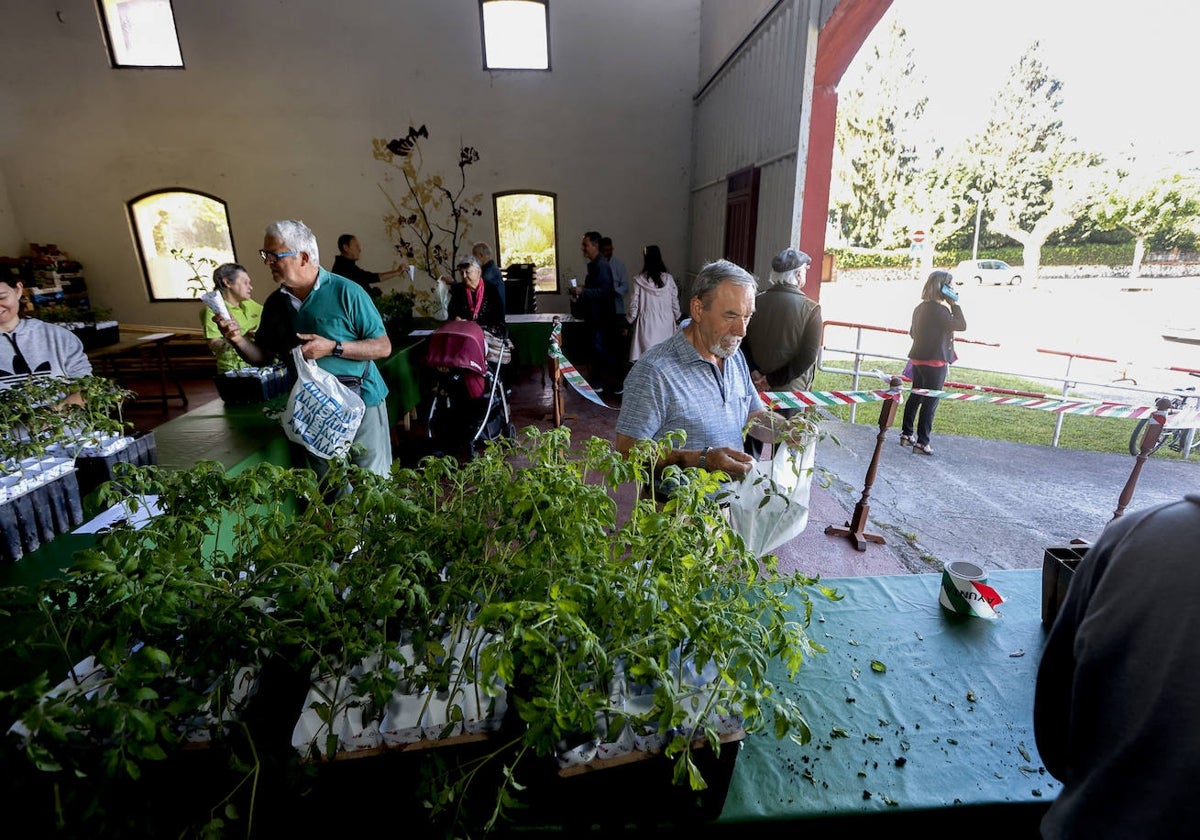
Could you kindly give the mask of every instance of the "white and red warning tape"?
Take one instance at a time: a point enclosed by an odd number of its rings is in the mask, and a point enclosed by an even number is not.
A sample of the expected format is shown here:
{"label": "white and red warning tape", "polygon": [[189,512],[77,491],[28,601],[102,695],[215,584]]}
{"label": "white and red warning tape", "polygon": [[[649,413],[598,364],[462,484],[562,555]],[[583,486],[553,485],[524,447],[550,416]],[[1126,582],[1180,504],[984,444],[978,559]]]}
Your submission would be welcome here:
{"label": "white and red warning tape", "polygon": [[556,320],[550,336],[548,351],[548,355],[558,363],[559,370],[568,383],[580,394],[597,405],[608,408],[614,408],[605,403],[583,376],[566,357],[561,350],[561,343],[562,323]]}
{"label": "white and red warning tape", "polygon": [[[971,402],[981,402],[1068,414],[1133,419],[1150,417],[1158,410],[1153,406],[1137,405],[1100,401],[1045,397],[1035,398],[923,389],[909,389],[911,394],[936,397],[942,399]],[[764,392],[760,395],[773,408],[803,408],[817,406],[835,406],[880,401],[891,398],[892,392],[885,389],[864,391],[842,391]],[[1200,428],[1200,412],[1192,408],[1167,412],[1164,426],[1172,428]]]}

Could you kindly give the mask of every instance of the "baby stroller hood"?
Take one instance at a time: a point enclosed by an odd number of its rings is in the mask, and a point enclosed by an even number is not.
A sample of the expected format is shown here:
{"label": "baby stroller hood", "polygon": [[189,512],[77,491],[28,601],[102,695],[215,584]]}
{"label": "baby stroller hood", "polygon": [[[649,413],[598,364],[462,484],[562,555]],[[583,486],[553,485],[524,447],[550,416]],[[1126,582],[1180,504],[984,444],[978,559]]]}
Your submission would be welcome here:
{"label": "baby stroller hood", "polygon": [[482,328],[476,322],[451,320],[438,327],[430,337],[425,362],[429,367],[460,370],[467,373],[466,384],[472,397],[482,396],[485,383],[484,376],[487,370],[487,345]]}

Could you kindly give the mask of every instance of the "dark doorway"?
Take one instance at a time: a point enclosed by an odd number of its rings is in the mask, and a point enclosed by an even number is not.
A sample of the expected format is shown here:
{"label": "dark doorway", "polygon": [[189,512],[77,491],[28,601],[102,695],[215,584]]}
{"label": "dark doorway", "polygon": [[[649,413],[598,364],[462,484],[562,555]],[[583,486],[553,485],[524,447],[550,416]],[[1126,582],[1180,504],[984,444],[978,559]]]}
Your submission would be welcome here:
{"label": "dark doorway", "polygon": [[724,258],[753,273],[754,265],[760,171],[759,167],[750,167],[731,174],[728,178],[725,229]]}

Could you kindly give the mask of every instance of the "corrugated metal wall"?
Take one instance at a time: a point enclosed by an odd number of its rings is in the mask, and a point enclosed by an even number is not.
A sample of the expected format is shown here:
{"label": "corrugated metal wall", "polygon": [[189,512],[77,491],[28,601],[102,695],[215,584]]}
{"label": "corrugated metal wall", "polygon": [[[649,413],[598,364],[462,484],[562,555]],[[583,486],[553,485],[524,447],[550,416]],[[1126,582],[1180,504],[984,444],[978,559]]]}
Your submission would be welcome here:
{"label": "corrugated metal wall", "polygon": [[804,93],[805,58],[810,4],[819,0],[782,0],[760,27],[710,80],[695,98],[689,256],[689,275],[693,275],[703,263],[720,256],[723,251],[726,181],[729,174],[749,166],[761,166],[755,258],[755,267],[746,267],[765,281],[771,257],[789,244],[795,208],[797,158]]}

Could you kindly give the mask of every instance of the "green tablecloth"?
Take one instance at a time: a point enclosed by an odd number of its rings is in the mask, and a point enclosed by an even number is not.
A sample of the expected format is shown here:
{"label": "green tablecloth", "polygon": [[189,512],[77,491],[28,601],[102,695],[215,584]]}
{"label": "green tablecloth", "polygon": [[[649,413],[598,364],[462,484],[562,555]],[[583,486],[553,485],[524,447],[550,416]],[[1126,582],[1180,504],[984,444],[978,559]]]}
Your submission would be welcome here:
{"label": "green tablecloth", "polygon": [[395,350],[388,358],[377,363],[389,391],[386,401],[388,409],[389,421],[393,426],[420,403],[422,395],[421,366],[425,352],[426,342],[425,338],[418,338]]}
{"label": "green tablecloth", "polygon": [[553,326],[553,320],[557,317],[563,321],[563,351],[570,356],[572,351],[579,353],[575,345],[580,344],[576,337],[582,328],[582,323],[574,321],[570,315],[549,313],[510,315],[507,319],[509,335],[514,344],[513,363],[522,366],[537,366],[547,364],[549,341]]}
{"label": "green tablecloth", "polygon": [[[968,835],[979,836],[964,824],[962,806],[986,807],[993,826],[1009,821],[1023,829],[1033,826],[1060,787],[1043,769],[1033,740],[1032,711],[1036,670],[1045,636],[1040,619],[1041,570],[994,571],[989,582],[1005,599],[1001,617],[993,621],[949,614],[938,605],[939,575],[924,575],[826,579],[846,597],[836,604],[817,598],[811,635],[829,651],[807,661],[787,690],[801,697],[814,737],[805,747],[761,732],[747,737],[737,763],[720,822],[887,817],[879,826],[895,827],[895,815],[906,813],[923,825],[938,817],[956,821]],[[872,659],[885,664],[886,673],[872,671]],[[782,669],[774,678],[787,684]]]}

